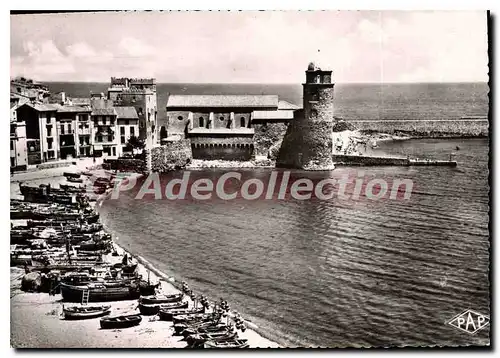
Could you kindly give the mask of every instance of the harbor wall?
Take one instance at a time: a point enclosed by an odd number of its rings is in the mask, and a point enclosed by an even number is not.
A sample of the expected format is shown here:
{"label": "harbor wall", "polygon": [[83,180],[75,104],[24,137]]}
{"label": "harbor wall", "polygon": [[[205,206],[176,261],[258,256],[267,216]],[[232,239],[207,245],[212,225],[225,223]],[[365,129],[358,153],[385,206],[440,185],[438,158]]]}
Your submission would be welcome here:
{"label": "harbor wall", "polygon": [[348,121],[357,129],[363,131],[370,131],[387,133],[392,134],[402,133],[417,136],[437,137],[456,136],[469,136],[473,137],[480,136],[488,136],[489,122],[487,118],[482,119],[469,119],[447,120],[364,120]]}
{"label": "harbor wall", "polygon": [[362,156],[358,155],[333,155],[332,157],[335,165],[351,165],[374,166],[408,166],[409,162],[408,158],[388,157]]}
{"label": "harbor wall", "polygon": [[353,166],[424,166],[456,166],[458,162],[451,160],[424,160],[396,157],[365,156],[361,155],[333,155],[332,157],[336,166],[342,165]]}
{"label": "harbor wall", "polygon": [[123,158],[116,159],[104,159],[103,168],[110,170],[116,170],[121,172],[144,173],[147,171],[146,165],[145,161],[141,159]]}

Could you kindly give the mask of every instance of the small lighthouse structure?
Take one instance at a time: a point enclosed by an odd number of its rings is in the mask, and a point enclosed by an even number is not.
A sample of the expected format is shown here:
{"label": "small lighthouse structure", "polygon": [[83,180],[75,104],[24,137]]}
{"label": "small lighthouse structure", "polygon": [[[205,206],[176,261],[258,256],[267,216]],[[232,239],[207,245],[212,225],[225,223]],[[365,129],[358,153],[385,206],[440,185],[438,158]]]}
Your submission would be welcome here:
{"label": "small lighthouse structure", "polygon": [[310,170],[328,170],[335,169],[332,158],[333,148],[333,140],[332,136],[334,119],[334,84],[332,80],[332,71],[321,69],[317,63],[311,62],[308,66],[306,72],[306,80],[303,84],[303,110],[290,124],[288,128],[278,155],[277,166]]}

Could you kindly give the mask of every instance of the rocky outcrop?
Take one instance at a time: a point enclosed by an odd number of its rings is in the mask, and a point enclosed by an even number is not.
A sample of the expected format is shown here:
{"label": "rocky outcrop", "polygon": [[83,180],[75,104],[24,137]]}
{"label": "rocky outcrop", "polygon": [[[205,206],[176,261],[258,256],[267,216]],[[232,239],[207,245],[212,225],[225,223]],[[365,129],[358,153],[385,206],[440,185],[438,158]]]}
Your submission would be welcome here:
{"label": "rocky outcrop", "polygon": [[190,141],[183,139],[184,140],[172,141],[168,141],[163,145],[152,149],[151,154],[152,172],[167,172],[184,168],[192,161],[192,155]]}
{"label": "rocky outcrop", "polygon": [[[262,124],[254,125],[255,132],[254,137],[255,147],[255,157],[269,157],[272,148],[275,148],[277,144],[281,145],[281,142],[286,132],[287,128],[287,124],[283,123],[267,123],[266,125]],[[276,160],[277,153],[275,153],[272,159]]]}

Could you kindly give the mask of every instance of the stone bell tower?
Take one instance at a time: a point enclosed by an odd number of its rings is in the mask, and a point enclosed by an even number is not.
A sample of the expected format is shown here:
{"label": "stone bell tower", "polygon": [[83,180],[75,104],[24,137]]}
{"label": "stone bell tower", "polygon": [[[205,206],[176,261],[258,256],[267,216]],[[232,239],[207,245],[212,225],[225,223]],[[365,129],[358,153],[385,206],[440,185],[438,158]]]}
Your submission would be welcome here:
{"label": "stone bell tower", "polygon": [[310,170],[330,170],[334,168],[332,159],[333,141],[332,136],[334,116],[334,83],[332,83],[332,71],[319,68],[316,64],[310,63],[306,72],[306,81],[303,85],[303,112],[297,115],[289,126],[278,155],[277,166]]}

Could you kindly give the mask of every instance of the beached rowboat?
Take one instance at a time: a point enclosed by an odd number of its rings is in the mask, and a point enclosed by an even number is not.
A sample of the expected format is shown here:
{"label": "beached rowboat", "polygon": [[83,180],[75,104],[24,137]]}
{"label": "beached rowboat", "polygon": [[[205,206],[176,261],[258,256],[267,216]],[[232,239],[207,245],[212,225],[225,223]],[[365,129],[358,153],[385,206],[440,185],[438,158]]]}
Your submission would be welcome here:
{"label": "beached rowboat", "polygon": [[139,302],[145,304],[156,304],[169,303],[181,301],[184,296],[183,292],[178,294],[166,295],[160,295],[142,296],[140,297]]}
{"label": "beached rowboat", "polygon": [[168,321],[172,321],[174,317],[182,315],[188,315],[195,314],[204,313],[204,309],[205,308],[201,307],[197,309],[176,309],[168,310],[160,309],[159,312],[159,316],[160,320]]}
{"label": "beached rowboat", "polygon": [[76,306],[72,307],[63,307],[63,312],[66,320],[73,320],[88,319],[95,318],[110,314],[111,306],[83,306],[81,307]]}
{"label": "beached rowboat", "polygon": [[139,325],[142,320],[141,316],[137,314],[132,315],[125,315],[114,317],[105,317],[100,320],[100,325],[102,329],[119,329],[131,327]]}
{"label": "beached rowboat", "polygon": [[147,304],[139,303],[139,309],[142,315],[154,315],[158,313],[159,313],[160,309],[165,310],[172,309],[176,309],[187,308],[189,303],[187,302],[189,301],[181,301],[183,302],[178,302],[162,304]]}

